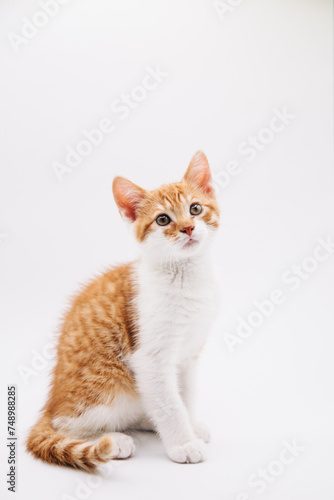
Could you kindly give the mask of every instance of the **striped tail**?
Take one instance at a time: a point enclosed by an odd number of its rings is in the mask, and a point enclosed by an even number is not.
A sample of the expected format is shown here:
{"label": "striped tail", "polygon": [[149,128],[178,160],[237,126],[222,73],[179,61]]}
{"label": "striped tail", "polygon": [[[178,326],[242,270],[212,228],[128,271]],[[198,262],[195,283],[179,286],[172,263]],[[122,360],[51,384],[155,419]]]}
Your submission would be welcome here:
{"label": "striped tail", "polygon": [[109,461],[112,457],[113,442],[109,436],[103,436],[97,441],[86,441],[78,440],[62,434],[53,429],[51,422],[51,417],[45,413],[31,430],[26,445],[27,451],[46,462],[55,464],[71,466],[89,471],[94,471],[100,465]]}

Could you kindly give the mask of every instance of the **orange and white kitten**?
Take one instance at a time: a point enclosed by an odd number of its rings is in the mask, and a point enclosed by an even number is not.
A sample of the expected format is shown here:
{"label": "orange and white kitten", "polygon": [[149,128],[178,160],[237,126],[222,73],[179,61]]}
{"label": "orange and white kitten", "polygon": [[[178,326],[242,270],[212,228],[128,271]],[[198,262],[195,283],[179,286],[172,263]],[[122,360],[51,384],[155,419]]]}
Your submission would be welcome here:
{"label": "orange and white kitten", "polygon": [[192,406],[194,373],[198,356],[206,341],[217,305],[217,292],[209,251],[212,238],[219,225],[219,210],[215,197],[209,165],[206,156],[201,152],[196,152],[181,182],[163,186],[153,191],[146,191],[123,177],[115,177],[113,185],[114,197],[122,217],[132,226],[135,237],[140,243],[141,253],[138,261],[112,269],[88,285],[75,299],[64,320],[58,345],[57,358],[50,394],[39,421],[32,429],[27,441],[27,449],[37,457],[48,462],[92,470],[111,459],[126,458],[134,453],[133,439],[124,432],[131,429],[157,430],[169,457],[175,462],[196,463],[205,460],[208,432],[194,421]]}

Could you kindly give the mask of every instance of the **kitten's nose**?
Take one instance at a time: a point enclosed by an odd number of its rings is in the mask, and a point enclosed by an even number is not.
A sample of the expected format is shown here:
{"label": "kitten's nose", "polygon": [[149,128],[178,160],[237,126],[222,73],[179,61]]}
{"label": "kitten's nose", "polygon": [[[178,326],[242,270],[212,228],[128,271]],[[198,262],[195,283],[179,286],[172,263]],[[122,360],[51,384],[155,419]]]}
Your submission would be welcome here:
{"label": "kitten's nose", "polygon": [[193,231],[195,227],[194,225],[189,225],[191,226],[187,226],[180,230],[182,233],[186,233],[190,236],[191,236]]}

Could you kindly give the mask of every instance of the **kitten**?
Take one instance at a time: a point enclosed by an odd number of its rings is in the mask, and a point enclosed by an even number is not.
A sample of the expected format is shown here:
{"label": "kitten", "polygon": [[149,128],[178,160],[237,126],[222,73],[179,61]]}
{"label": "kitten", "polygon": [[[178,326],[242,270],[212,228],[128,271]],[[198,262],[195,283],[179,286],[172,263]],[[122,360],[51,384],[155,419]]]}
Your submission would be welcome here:
{"label": "kitten", "polygon": [[130,429],[154,430],[158,432],[168,455],[174,462],[195,463],[205,460],[208,432],[193,420],[193,380],[198,356],[205,343],[217,307],[217,294],[209,251],[212,238],[219,225],[219,210],[215,197],[209,165],[206,156],[198,151],[193,157],[181,182],[164,186],[153,191],[146,191],[123,177],[115,177],[113,184],[113,194],[121,215],[132,227],[141,248],[140,258],[135,262],[114,268],[91,283],[77,296],[64,320],[58,345],[57,358],[50,394],[40,419],[31,431],[27,441],[27,450],[44,461],[90,470],[111,459],[127,458],[134,453],[133,439],[123,432]]}

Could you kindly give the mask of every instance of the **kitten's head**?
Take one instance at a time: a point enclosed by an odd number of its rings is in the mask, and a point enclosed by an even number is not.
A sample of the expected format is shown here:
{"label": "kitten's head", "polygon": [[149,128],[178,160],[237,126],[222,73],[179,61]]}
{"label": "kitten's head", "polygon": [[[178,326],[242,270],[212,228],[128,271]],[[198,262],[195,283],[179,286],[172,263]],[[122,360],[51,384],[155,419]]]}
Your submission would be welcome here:
{"label": "kitten's head", "polygon": [[132,224],[136,238],[154,258],[158,258],[162,260],[178,260],[198,254],[209,242],[213,233],[219,228],[219,209],[212,184],[211,172],[206,156],[200,150],[193,157],[181,182],[163,186],[153,191],[147,191],[122,177],[115,177],[113,184],[113,194],[122,218]]}

